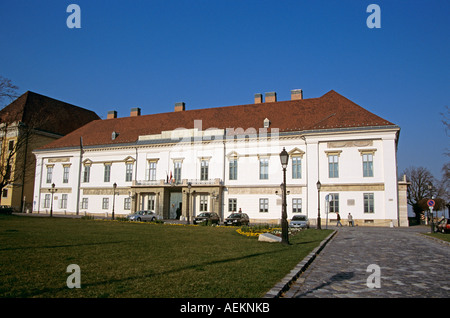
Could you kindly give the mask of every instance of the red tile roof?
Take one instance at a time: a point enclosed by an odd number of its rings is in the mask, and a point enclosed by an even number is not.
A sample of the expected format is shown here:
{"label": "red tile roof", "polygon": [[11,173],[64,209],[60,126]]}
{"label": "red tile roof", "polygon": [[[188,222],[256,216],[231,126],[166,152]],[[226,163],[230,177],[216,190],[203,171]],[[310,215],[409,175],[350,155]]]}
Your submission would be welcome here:
{"label": "red tile roof", "polygon": [[[137,142],[139,136],[155,134],[178,128],[193,129],[195,120],[202,120],[202,130],[213,128],[225,129],[230,128],[234,130],[241,127],[244,131],[251,127],[257,130],[263,127],[264,118],[270,119],[270,128],[278,128],[280,132],[332,129],[356,127],[383,126],[390,126],[394,124],[368,111],[332,90],[321,97],[301,100],[294,100],[212,108],[146,115],[93,121],[62,138],[55,141],[42,148],[49,149],[71,147],[78,147],[82,136],[84,146],[109,145]],[[119,134],[113,141],[111,136],[114,131]]]}
{"label": "red tile roof", "polygon": [[31,128],[60,135],[65,135],[83,126],[93,120],[101,119],[95,112],[29,91],[28,91],[0,111],[0,123],[5,123],[10,124],[14,122],[23,122]]}

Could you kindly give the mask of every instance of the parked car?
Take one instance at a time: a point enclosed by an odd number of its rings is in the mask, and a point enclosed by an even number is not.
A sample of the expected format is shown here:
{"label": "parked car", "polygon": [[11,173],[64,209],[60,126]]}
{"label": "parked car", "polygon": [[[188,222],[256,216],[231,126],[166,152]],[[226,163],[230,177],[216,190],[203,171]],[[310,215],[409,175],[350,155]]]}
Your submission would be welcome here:
{"label": "parked car", "polygon": [[450,232],[450,219],[446,218],[443,219],[437,223],[436,228],[437,231],[439,232],[446,233]]}
{"label": "parked car", "polygon": [[127,219],[131,221],[154,221],[162,219],[163,218],[159,215],[158,215],[152,211],[146,210],[141,210],[127,216]]}
{"label": "parked car", "polygon": [[220,221],[219,215],[217,213],[213,212],[203,212],[194,218],[193,223],[196,224],[201,224],[201,223],[210,221],[211,224],[216,224],[218,225]]}
{"label": "parked car", "polygon": [[4,214],[9,215],[13,213],[13,208],[9,206],[5,206],[3,205],[1,206],[0,207],[0,214]]}
{"label": "parked car", "polygon": [[309,221],[306,215],[294,215],[291,220],[289,224],[290,227],[297,228],[309,228]]}
{"label": "parked car", "polygon": [[224,224],[227,225],[232,225],[236,226],[247,225],[249,224],[249,218],[247,214],[245,213],[232,213],[225,219]]}

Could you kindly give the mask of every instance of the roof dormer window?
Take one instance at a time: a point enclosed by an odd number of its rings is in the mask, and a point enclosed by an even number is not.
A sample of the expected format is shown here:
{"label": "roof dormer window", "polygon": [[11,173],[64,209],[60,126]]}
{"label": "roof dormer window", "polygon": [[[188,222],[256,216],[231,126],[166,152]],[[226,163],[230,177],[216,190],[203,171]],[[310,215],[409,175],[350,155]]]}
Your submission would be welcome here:
{"label": "roof dormer window", "polygon": [[115,140],[119,135],[119,133],[118,133],[114,131],[113,130],[111,137],[112,140]]}

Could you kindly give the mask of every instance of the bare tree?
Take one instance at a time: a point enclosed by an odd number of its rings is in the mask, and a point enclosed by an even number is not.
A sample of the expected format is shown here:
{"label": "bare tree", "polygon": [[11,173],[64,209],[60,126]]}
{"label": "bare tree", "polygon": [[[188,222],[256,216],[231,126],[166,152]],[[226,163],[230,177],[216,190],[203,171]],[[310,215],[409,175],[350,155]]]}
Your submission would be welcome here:
{"label": "bare tree", "polygon": [[416,218],[418,222],[420,222],[420,218],[424,210],[421,203],[423,203],[423,199],[430,199],[434,190],[437,188],[433,188],[433,184],[437,184],[435,179],[429,170],[423,167],[409,167],[403,171],[402,175],[406,175],[407,179],[410,183],[408,187],[407,200],[409,205],[411,205]]}
{"label": "bare tree", "polygon": [[0,75],[0,109],[4,107],[5,106],[4,102],[5,103],[7,104],[11,102],[19,96],[17,92],[18,88],[17,86],[12,83],[10,79],[5,78]]}
{"label": "bare tree", "polygon": [[444,123],[446,133],[449,137],[450,135],[450,110],[449,106],[446,106],[446,112],[444,113],[440,113],[443,118],[442,121],[443,125]]}

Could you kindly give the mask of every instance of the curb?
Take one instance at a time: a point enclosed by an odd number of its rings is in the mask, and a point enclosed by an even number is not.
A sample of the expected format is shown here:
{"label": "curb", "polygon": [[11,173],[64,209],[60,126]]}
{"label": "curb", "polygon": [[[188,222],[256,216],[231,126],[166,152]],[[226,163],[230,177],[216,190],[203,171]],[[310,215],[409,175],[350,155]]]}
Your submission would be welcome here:
{"label": "curb", "polygon": [[423,233],[419,233],[417,234],[421,236],[422,237],[424,237],[428,239],[436,242],[442,245],[450,246],[450,242],[437,238],[430,236],[426,235]]}
{"label": "curb", "polygon": [[298,279],[301,274],[306,271],[306,270],[312,262],[325,246],[334,236],[338,232],[335,230],[321,242],[319,246],[318,246],[311,252],[299,263],[278,283],[269,291],[262,298],[279,298],[284,292],[288,290],[293,282]]}

